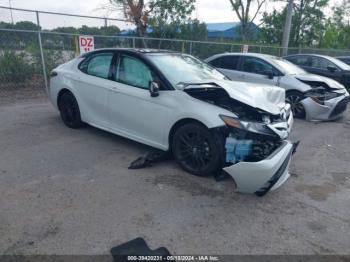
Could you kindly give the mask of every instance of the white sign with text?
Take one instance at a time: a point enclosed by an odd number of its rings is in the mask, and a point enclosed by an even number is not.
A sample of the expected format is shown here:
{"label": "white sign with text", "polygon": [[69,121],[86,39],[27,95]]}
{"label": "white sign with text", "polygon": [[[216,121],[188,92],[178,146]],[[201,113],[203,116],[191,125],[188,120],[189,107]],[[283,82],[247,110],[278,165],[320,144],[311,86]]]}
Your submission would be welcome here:
{"label": "white sign with text", "polygon": [[83,54],[94,50],[94,37],[92,36],[79,36],[79,46],[80,54]]}

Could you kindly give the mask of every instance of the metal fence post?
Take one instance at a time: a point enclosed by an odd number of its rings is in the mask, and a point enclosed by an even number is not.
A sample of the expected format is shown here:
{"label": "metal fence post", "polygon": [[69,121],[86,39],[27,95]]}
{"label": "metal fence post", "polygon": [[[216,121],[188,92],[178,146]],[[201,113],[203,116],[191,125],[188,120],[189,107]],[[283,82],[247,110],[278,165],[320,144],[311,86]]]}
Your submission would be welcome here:
{"label": "metal fence post", "polygon": [[192,42],[190,42],[190,49],[189,52],[191,56],[192,54]]}
{"label": "metal fence post", "polygon": [[47,91],[48,89],[48,82],[46,70],[45,61],[43,50],[42,44],[41,31],[39,16],[39,12],[37,11],[36,10],[36,14],[38,29],[38,37],[40,52],[41,56],[42,68],[44,76],[45,87]]}
{"label": "metal fence post", "polygon": [[132,38],[132,43],[134,49],[136,45],[135,44],[135,38]]}
{"label": "metal fence post", "polygon": [[107,18],[104,18],[104,26],[107,27],[108,26],[108,22]]}

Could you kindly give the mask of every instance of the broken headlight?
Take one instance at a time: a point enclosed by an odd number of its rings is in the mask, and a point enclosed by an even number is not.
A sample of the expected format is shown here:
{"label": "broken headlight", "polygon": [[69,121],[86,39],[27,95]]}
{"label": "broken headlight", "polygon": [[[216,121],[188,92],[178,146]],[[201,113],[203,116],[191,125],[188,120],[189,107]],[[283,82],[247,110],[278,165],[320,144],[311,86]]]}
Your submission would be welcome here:
{"label": "broken headlight", "polygon": [[237,118],[223,115],[220,115],[220,117],[227,126],[236,128],[244,130],[249,132],[256,133],[263,135],[271,136],[275,137],[279,135],[275,134],[270,128],[269,129],[265,123],[254,122],[250,121],[243,121]]}
{"label": "broken headlight", "polygon": [[309,97],[310,98],[314,101],[320,104],[324,105],[325,101],[344,95],[341,93],[339,93],[328,91],[324,88],[322,87],[318,87],[310,90],[305,93],[305,97]]}

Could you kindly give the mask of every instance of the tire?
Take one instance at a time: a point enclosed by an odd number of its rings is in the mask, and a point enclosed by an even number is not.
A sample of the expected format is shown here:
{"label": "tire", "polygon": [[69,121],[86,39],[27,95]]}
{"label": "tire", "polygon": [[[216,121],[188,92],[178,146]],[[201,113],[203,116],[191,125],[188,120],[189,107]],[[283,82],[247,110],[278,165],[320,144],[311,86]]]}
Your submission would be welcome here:
{"label": "tire", "polygon": [[304,119],[306,115],[305,109],[303,105],[300,102],[304,99],[304,95],[300,92],[296,91],[290,91],[286,93],[286,102],[290,104],[291,105],[291,109],[294,117]]}
{"label": "tire", "polygon": [[200,124],[194,123],[190,123],[182,126],[176,131],[172,140],[172,151],[175,158],[179,165],[186,171],[194,175],[201,176],[206,176],[214,174],[220,169],[221,160],[220,155],[221,155],[220,150],[221,147],[219,142],[209,130],[209,129]]}
{"label": "tire", "polygon": [[81,117],[79,107],[77,102],[74,96],[71,92],[66,92],[60,96],[58,103],[59,110],[60,112],[61,118],[65,125],[71,128],[79,128],[85,125],[84,124],[81,120]]}

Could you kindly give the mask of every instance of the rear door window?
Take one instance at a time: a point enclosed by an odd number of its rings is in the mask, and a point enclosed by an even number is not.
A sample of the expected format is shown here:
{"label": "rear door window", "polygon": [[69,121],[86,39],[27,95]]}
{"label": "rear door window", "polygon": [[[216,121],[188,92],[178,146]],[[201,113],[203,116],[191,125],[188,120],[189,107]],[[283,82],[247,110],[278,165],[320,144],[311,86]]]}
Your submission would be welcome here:
{"label": "rear door window", "polygon": [[218,58],[217,58],[210,62],[208,63],[215,67],[225,69],[232,70],[236,70],[239,60],[239,56],[222,56]]}
{"label": "rear door window", "polygon": [[311,57],[305,56],[296,56],[292,57],[287,57],[287,60],[291,61],[291,62],[300,66],[309,66],[309,68],[312,64],[312,60]]}
{"label": "rear door window", "polygon": [[80,66],[80,70],[90,75],[102,78],[108,79],[110,70],[110,68],[113,56],[113,53],[100,53],[102,54],[97,54],[83,62]]}

